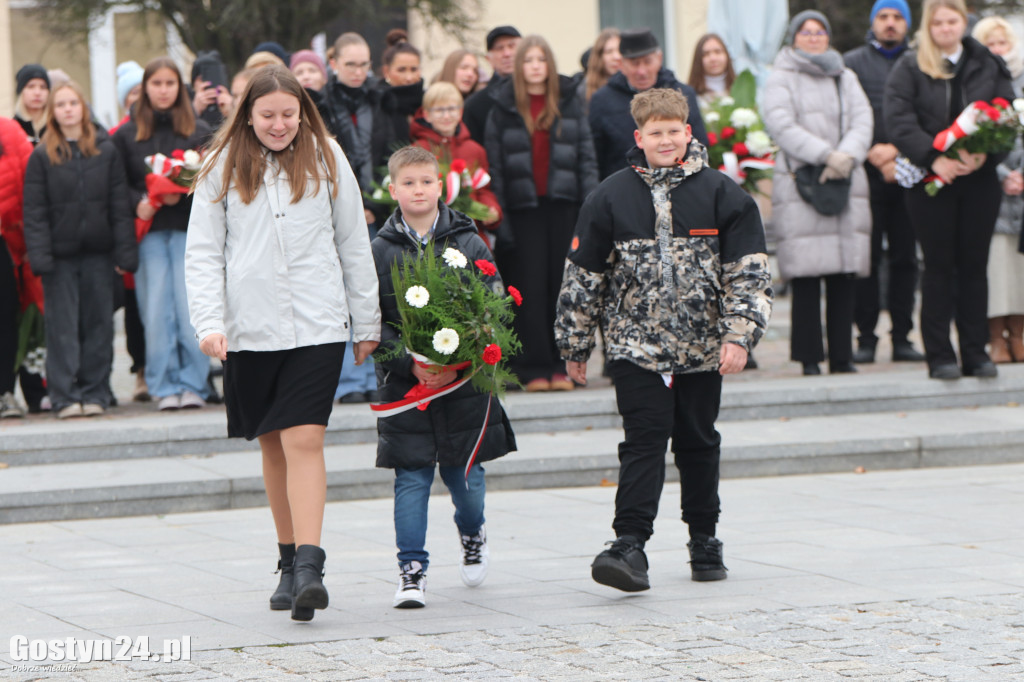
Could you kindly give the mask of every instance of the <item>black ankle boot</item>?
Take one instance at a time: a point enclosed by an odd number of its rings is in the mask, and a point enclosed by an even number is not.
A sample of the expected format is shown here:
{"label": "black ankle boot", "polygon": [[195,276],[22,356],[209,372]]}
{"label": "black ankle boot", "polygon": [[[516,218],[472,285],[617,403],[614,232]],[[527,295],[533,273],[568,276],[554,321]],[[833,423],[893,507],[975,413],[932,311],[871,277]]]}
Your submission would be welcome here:
{"label": "black ankle boot", "polygon": [[328,594],[322,581],[324,564],[326,555],[322,548],[312,545],[301,545],[296,548],[294,564],[294,578],[291,619],[301,621],[308,621],[313,619],[315,609],[325,609],[328,604]]}
{"label": "black ankle boot", "polygon": [[695,581],[715,581],[725,579],[727,570],[723,563],[723,543],[715,537],[701,534],[694,534],[687,546],[691,557],[691,578]]}
{"label": "black ankle boot", "polygon": [[270,609],[275,610],[289,610],[292,606],[293,576],[293,566],[296,549],[295,544],[284,544],[278,543],[280,556],[278,567],[280,574],[280,580],[277,588],[270,599]]}

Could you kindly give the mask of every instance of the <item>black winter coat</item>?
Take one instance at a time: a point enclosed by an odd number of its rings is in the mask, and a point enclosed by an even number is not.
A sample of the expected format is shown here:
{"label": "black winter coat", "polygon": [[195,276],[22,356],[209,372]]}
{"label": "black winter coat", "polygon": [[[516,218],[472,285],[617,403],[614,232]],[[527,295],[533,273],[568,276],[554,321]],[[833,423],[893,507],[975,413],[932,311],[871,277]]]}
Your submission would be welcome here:
{"label": "black winter coat", "polygon": [[[379,179],[377,169],[385,163],[389,154],[389,147],[395,138],[388,118],[382,111],[382,99],[385,92],[369,80],[359,89],[357,97],[350,97],[346,92],[346,87],[332,74],[316,102],[320,113],[328,129],[335,137],[347,157],[362,191],[372,192],[372,179]],[[355,123],[352,118],[353,112],[357,118]],[[354,113],[349,107],[355,107]]]}
{"label": "black winter coat", "polygon": [[[592,97],[589,106],[589,120],[599,167],[600,179],[605,179],[617,170],[627,167],[626,155],[635,145],[633,132],[637,128],[630,112],[630,104],[635,93],[625,76],[620,72],[610,77],[606,85],[596,91]],[[689,116],[687,122],[690,126],[693,137],[706,146],[708,142],[696,92],[693,88],[678,81],[672,71],[662,68],[659,72],[654,88],[672,88],[686,96],[689,107]]]}
{"label": "black winter coat", "polygon": [[[453,392],[430,402],[426,410],[413,409],[390,417],[378,419],[378,452],[376,466],[384,468],[416,468],[436,465],[464,467],[478,437],[490,399],[491,409],[484,441],[477,457],[478,462],[490,461],[517,449],[511,425],[499,401],[477,391],[470,383]],[[419,248],[401,227],[401,213],[399,208],[386,222],[371,245],[378,276],[382,317],[381,346],[390,348],[401,339],[394,325],[400,320],[391,275],[392,265],[396,260],[414,256]],[[439,202],[440,212],[433,241],[429,245],[439,257],[448,246],[461,251],[471,264],[476,260],[483,259],[493,263],[493,258],[471,219]],[[412,373],[412,358],[406,355],[395,359],[375,362],[379,392],[384,403],[401,400],[418,382]],[[500,277],[494,277],[494,285],[501,286]]]}
{"label": "black winter coat", "polygon": [[[522,117],[516,107],[513,83],[508,82],[500,87],[486,126],[485,144],[492,180],[491,186],[504,211],[538,207],[538,201],[533,171],[532,138]],[[551,125],[547,195],[549,199],[581,203],[598,184],[597,167],[593,142],[583,104],[577,95],[577,81],[560,75],[560,115]]]}
{"label": "black winter coat", "polygon": [[469,131],[472,139],[484,147],[487,120],[494,105],[497,94],[501,86],[510,80],[508,76],[504,77],[494,74],[483,89],[473,94],[465,100],[463,112],[463,122]]}
{"label": "black winter coat", "polygon": [[400,86],[389,85],[382,80],[380,85],[381,93],[381,106],[383,115],[387,117],[393,144],[406,146],[411,144],[410,125],[411,117],[421,108],[424,92],[424,84],[422,80],[410,85]]}
{"label": "black winter coat", "polygon": [[[892,141],[912,163],[924,169],[929,169],[940,153],[932,147],[934,136],[951,125],[958,114],[973,101],[982,100],[988,102],[999,96],[1011,102],[1014,98],[1010,73],[1001,58],[992,54],[986,47],[971,37],[963,38],[964,51],[957,69],[958,74],[953,80],[933,79],[918,68],[915,52],[911,51],[904,54],[894,68],[886,84],[884,102],[884,114],[886,130]],[[981,172],[993,169],[1007,154],[990,154]],[[959,80],[961,96],[960,102],[953,102],[954,80]]]}
{"label": "black winter coat", "polygon": [[81,153],[76,142],[71,142],[72,157],[61,165],[52,165],[44,144],[40,144],[30,156],[26,170],[24,194],[24,222],[27,253],[32,270],[39,276],[53,271],[55,259],[70,258],[87,254],[112,254],[116,265],[127,272],[137,270],[138,252],[134,229],[133,212],[129,203],[124,166],[116,148],[104,132],[97,131],[98,155],[86,158]]}
{"label": "black winter coat", "polygon": [[874,36],[869,30],[866,44],[844,53],[843,58],[847,67],[854,71],[871,104],[874,118],[874,132],[872,144],[884,144],[890,142],[884,123],[883,106],[885,87],[888,78],[900,56],[890,58],[881,53],[873,44]]}
{"label": "black winter coat", "polygon": [[[149,139],[136,141],[137,129],[133,108],[132,118],[119,127],[112,138],[124,165],[127,178],[129,200],[133,215],[138,204],[146,193],[146,177],[150,171],[145,162],[145,158],[159,152],[169,157],[175,150],[200,149],[208,143],[212,135],[210,127],[200,119],[196,121],[196,128],[188,138],[174,132],[170,112],[154,112],[154,129]],[[178,204],[160,207],[155,214],[150,231],[172,230],[187,231],[193,195],[182,195]]]}

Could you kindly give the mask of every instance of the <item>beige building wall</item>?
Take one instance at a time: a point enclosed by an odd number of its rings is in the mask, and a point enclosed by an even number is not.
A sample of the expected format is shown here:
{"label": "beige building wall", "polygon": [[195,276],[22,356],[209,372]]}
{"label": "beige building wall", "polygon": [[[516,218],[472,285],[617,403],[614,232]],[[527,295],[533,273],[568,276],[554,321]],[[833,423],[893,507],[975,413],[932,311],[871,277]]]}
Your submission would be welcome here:
{"label": "beige building wall", "polygon": [[[12,55],[9,49],[0,49],[0,115],[9,116],[14,110],[16,82],[14,77],[15,68],[12,62]],[[8,0],[0,0],[0,45],[11,46],[11,32],[9,4]]]}
{"label": "beige building wall", "polygon": [[[485,51],[485,38],[488,31],[498,25],[513,25],[524,35],[535,33],[542,35],[551,43],[560,73],[570,75],[580,70],[579,59],[584,50],[591,46],[599,31],[599,0],[478,0],[478,11],[472,12],[473,28],[462,40],[425,23],[420,15],[411,12],[409,17],[410,41],[424,52],[423,73],[428,82],[439,72],[445,56],[453,50],[464,46],[482,55]],[[676,60],[665,65],[675,71],[681,81],[688,76],[692,56],[697,40],[706,30],[707,0],[671,0],[670,15],[674,27]]]}

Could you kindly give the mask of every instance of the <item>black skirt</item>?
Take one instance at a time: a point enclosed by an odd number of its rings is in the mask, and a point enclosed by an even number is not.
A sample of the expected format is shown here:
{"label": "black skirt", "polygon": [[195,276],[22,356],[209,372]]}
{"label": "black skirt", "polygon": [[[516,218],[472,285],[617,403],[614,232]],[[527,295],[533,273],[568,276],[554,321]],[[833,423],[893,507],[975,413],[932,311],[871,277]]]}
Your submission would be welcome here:
{"label": "black skirt", "polygon": [[345,343],[331,343],[277,351],[243,351],[229,352],[225,361],[223,378],[229,437],[243,437],[249,440],[273,431],[300,425],[327,425],[340,375]]}

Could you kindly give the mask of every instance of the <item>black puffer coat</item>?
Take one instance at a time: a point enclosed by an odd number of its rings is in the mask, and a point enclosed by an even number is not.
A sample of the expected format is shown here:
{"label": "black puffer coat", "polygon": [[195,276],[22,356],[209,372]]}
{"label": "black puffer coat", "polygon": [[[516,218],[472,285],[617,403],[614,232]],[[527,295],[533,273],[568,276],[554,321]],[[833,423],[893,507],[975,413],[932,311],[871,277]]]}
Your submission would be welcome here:
{"label": "black puffer coat", "polygon": [[[145,162],[145,158],[159,152],[169,157],[175,150],[198,150],[208,143],[212,135],[210,127],[202,120],[196,120],[196,128],[188,138],[174,132],[170,112],[154,111],[154,129],[149,139],[137,141],[136,136],[138,131],[133,109],[133,117],[118,128],[113,137],[113,141],[124,164],[127,178],[129,200],[133,215],[138,204],[146,193],[146,177],[150,171]],[[150,231],[172,230],[187,231],[192,202],[192,195],[183,195],[177,204],[161,207],[155,214]]]}
{"label": "black puffer coat", "polygon": [[[513,84],[510,80],[500,87],[486,125],[485,143],[492,181],[491,185],[504,211],[533,208],[539,204],[533,175],[532,138],[522,117],[516,107]],[[550,127],[550,151],[547,195],[549,199],[581,203],[598,184],[597,163],[588,121],[582,104],[577,95],[577,81],[560,75],[560,115]]]}
{"label": "black puffer coat", "polygon": [[[916,51],[907,52],[899,60],[886,83],[884,104],[885,124],[889,138],[910,161],[921,168],[929,169],[940,153],[932,147],[935,135],[949,127],[962,110],[970,103],[979,100],[989,102],[999,96],[1011,102],[1014,98],[1010,73],[1001,58],[994,55],[982,44],[970,37],[963,38],[963,53],[958,63],[957,76],[953,79],[935,79],[923,73],[917,65]],[[1006,153],[989,156],[983,169],[992,170],[1005,157]],[[954,80],[959,82],[960,102],[953,102]]]}
{"label": "black puffer coat", "polygon": [[69,143],[73,154],[68,161],[54,166],[48,157],[45,144],[40,144],[30,156],[25,177],[24,200],[24,226],[28,258],[34,273],[41,275],[52,272],[55,259],[68,258],[86,254],[112,254],[116,265],[127,271],[134,271],[138,264],[138,253],[134,230],[133,212],[129,204],[124,167],[121,158],[105,132],[97,131],[98,156],[84,157],[75,142]]}
{"label": "black puffer coat", "polygon": [[[413,409],[378,421],[378,452],[376,466],[384,468],[418,468],[439,464],[445,466],[465,466],[483,424],[489,398],[491,410],[484,442],[477,457],[478,462],[490,461],[516,450],[515,438],[506,414],[497,399],[481,393],[468,384],[454,392],[432,401],[426,410]],[[378,275],[382,318],[381,347],[391,347],[400,338],[394,325],[399,319],[391,274],[392,264],[397,260],[416,255],[418,247],[401,227],[400,208],[386,222],[371,245]],[[493,263],[493,257],[479,236],[472,220],[439,202],[440,211],[432,247],[438,256],[449,246],[461,251],[471,264],[476,260],[483,259]],[[412,358],[407,356],[375,363],[379,390],[384,403],[400,400],[418,382],[412,373]],[[501,286],[500,278],[494,277],[494,285]]]}

